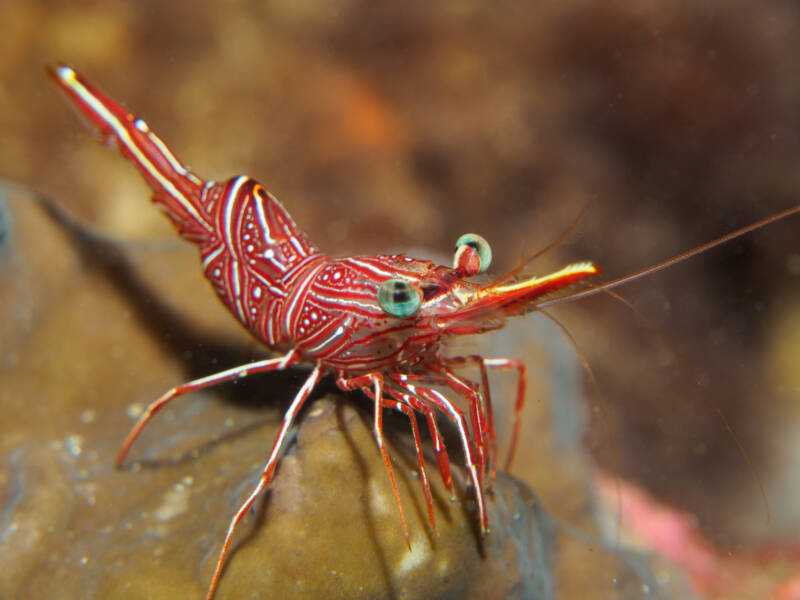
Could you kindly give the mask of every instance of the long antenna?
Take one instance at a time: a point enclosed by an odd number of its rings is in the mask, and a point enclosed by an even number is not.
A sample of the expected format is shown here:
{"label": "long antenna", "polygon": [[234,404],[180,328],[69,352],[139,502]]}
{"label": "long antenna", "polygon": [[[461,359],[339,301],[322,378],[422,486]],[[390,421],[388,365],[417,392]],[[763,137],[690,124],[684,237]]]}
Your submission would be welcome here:
{"label": "long antenna", "polygon": [[650,275],[672,266],[687,259],[758,229],[792,215],[800,213],[800,204],[741,228],[675,256],[657,264],[629,275],[613,280],[573,294],[547,300],[537,305],[539,309],[554,305],[572,301],[597,294]]}
{"label": "long antenna", "polygon": [[586,203],[568,227],[561,235],[558,239],[554,240],[547,245],[536,252],[528,258],[524,260],[524,264],[528,264],[535,259],[549,251],[549,250],[562,244],[568,238],[572,235],[578,226],[581,220],[587,213],[591,205],[591,201],[587,201]]}
{"label": "long antenna", "polygon": [[614,463],[616,473],[617,509],[616,548],[620,548],[622,531],[622,485],[620,473],[621,467],[621,458],[612,427],[606,399],[601,392],[600,387],[588,360],[578,344],[576,339],[564,324],[552,314],[544,310],[537,311],[546,317],[557,326],[568,340],[578,357],[584,372],[589,379],[599,406],[603,424],[609,436],[611,445],[612,459]]}
{"label": "long antenna", "polygon": [[624,305],[643,321],[650,330],[657,334],[670,351],[679,361],[684,370],[688,373],[718,416],[724,427],[738,449],[759,489],[765,507],[767,524],[771,523],[771,510],[765,486],[759,472],[752,459],[727,418],[720,405],[711,393],[709,389],[702,381],[698,373],[662,329],[654,321],[625,298],[605,287],[598,287],[597,290],[603,292]]}

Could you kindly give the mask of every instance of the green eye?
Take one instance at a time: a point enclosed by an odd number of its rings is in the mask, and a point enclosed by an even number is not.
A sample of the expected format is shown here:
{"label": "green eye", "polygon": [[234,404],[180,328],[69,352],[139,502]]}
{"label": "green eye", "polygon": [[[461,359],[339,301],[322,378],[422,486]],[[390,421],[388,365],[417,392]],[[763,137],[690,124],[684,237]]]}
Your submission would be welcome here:
{"label": "green eye", "polygon": [[421,304],[421,297],[419,291],[409,283],[401,279],[389,279],[380,284],[377,296],[379,304],[386,313],[397,318],[406,318],[411,316],[416,313]]}
{"label": "green eye", "polygon": [[491,264],[492,256],[491,248],[485,238],[477,234],[469,233],[459,237],[456,243],[454,261],[454,268],[467,275],[473,275],[485,272]]}

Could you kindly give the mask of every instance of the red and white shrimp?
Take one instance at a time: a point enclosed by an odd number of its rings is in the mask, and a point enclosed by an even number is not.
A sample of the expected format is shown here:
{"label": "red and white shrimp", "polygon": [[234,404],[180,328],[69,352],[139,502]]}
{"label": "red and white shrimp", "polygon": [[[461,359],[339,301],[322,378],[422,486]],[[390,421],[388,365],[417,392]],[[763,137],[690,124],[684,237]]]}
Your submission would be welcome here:
{"label": "red and white shrimp", "polygon": [[[410,537],[383,434],[382,419],[384,407],[397,410],[410,417],[430,525],[435,528],[433,504],[416,422],[417,413],[424,416],[430,430],[439,470],[445,486],[454,491],[448,453],[435,419],[442,412],[457,428],[483,533],[488,531],[485,495],[495,476],[497,461],[494,421],[488,386],[487,369],[515,370],[519,379],[510,460],[518,434],[519,414],[525,397],[526,371],[522,362],[508,358],[444,357],[443,342],[449,336],[480,333],[501,327],[508,316],[523,315],[549,304],[541,298],[600,272],[591,262],[577,262],[545,277],[506,277],[487,285],[468,280],[489,267],[492,255],[486,240],[472,233],[458,238],[453,268],[399,254],[331,258],[313,245],[274,196],[248,176],[237,176],[223,182],[201,179],[180,162],[161,139],[140,119],[104,95],[67,65],[48,69],[51,78],[98,131],[136,166],[153,191],[152,200],[172,222],[181,236],[197,246],[204,272],[223,304],[256,339],[281,355],[233,368],[174,387],[149,405],[127,437],[116,459],[119,466],[141,431],[158,410],[173,399],[190,392],[257,373],[280,370],[303,362],[314,366],[286,412],[259,481],[230,522],[206,597],[211,599],[219,581],[233,535],[239,521],[271,481],[289,430],[303,405],[323,375],[331,373],[342,390],[363,390],[374,403],[374,434],[391,481],[407,543]],[[575,298],[615,286],[660,269],[800,210],[800,205],[641,272],[570,296]],[[454,368],[467,364],[476,365],[482,376],[479,384],[460,376]],[[468,415],[452,397],[466,399]]]}
{"label": "red and white shrimp", "polygon": [[[374,402],[374,435],[389,474],[407,543],[409,539],[405,516],[383,436],[382,410],[389,407],[410,416],[431,526],[435,528],[433,504],[415,420],[417,412],[427,418],[443,483],[452,493],[453,485],[448,455],[436,422],[436,412],[444,413],[458,430],[469,478],[475,496],[482,531],[488,531],[484,494],[496,471],[495,432],[488,392],[486,369],[516,369],[519,378],[517,410],[522,408],[526,376],[524,364],[516,360],[442,356],[442,342],[448,336],[480,333],[503,326],[503,317],[533,311],[536,299],[600,272],[589,262],[576,263],[550,275],[484,285],[467,280],[488,268],[492,255],[486,240],[474,234],[463,235],[457,242],[453,269],[403,255],[385,255],[330,258],[313,245],[274,196],[248,176],[238,176],[222,182],[201,179],[182,164],[146,123],[104,95],[68,66],[47,69],[50,76],[107,142],[114,144],[136,166],[153,191],[152,201],[168,216],[182,237],[198,246],[203,270],[223,304],[250,333],[281,356],[243,365],[177,386],[149,405],[130,433],[116,458],[119,466],[142,429],[162,406],[187,393],[256,373],[279,370],[303,362],[314,366],[286,412],[258,484],[231,520],[207,595],[213,596],[237,523],[271,481],[290,427],[321,376],[331,372],[341,390],[363,390]],[[481,370],[484,389],[457,374],[452,367],[472,362]],[[468,400],[469,416],[442,389]]]}

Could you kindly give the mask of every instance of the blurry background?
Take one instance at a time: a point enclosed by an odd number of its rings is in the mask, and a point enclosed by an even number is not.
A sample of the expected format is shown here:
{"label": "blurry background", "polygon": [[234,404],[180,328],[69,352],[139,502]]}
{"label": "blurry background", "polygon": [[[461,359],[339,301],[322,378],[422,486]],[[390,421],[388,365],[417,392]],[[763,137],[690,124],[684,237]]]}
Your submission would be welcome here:
{"label": "blurry background", "polygon": [[[585,0],[534,3],[305,1],[190,3],[149,1],[59,3],[11,0],[0,5],[0,175],[45,192],[96,229],[127,239],[172,239],[170,226],[147,202],[148,192],[128,163],[93,143],[43,76],[43,64],[64,60],[144,118],[199,175],[217,179],[244,172],[265,183],[321,249],[335,255],[404,250],[419,256],[448,256],[458,234],[476,230],[492,243],[497,276],[560,236],[588,202],[589,209],[567,241],[527,267],[526,272],[549,272],[571,261],[594,260],[609,279],[633,272],[798,202],[800,195],[800,7],[792,1],[592,2]],[[602,296],[553,309],[585,350],[607,403],[619,461],[601,421],[591,418],[584,440],[601,465],[697,517],[703,532],[722,546],[746,547],[778,538],[795,541],[798,526],[800,394],[800,248],[797,216],[618,290],[659,324],[708,386],[764,478],[773,514],[769,526],[757,484],[716,413],[669,350],[623,306]],[[527,479],[551,508],[565,499],[548,496],[546,469],[522,443],[517,463],[531,465]],[[587,413],[596,414],[597,397],[587,389]],[[228,322],[223,310],[209,319]],[[533,348],[549,340],[528,339]]]}

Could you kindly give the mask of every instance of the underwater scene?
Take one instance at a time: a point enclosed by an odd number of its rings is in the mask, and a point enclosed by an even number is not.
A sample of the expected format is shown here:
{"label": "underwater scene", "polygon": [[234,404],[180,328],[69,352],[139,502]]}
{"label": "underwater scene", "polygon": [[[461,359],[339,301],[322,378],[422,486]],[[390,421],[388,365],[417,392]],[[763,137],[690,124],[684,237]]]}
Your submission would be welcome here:
{"label": "underwater scene", "polygon": [[0,6],[0,348],[0,598],[237,598],[800,599],[800,161],[800,5],[782,0],[506,3],[313,1],[158,2],[5,0]]}

